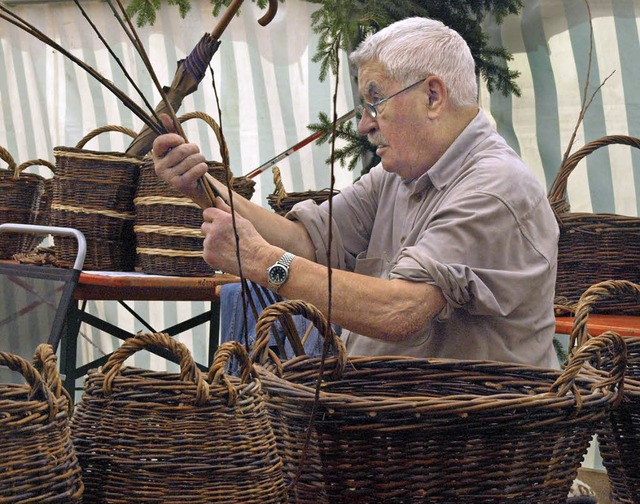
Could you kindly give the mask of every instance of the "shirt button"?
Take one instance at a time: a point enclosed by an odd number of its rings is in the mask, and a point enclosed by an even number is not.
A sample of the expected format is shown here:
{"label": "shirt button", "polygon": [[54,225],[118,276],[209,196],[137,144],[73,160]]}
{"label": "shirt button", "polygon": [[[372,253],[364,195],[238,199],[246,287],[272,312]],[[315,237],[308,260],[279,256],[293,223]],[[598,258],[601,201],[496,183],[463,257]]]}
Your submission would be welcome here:
{"label": "shirt button", "polygon": [[418,193],[416,193],[412,195],[411,198],[413,202],[417,202],[421,200],[421,195]]}

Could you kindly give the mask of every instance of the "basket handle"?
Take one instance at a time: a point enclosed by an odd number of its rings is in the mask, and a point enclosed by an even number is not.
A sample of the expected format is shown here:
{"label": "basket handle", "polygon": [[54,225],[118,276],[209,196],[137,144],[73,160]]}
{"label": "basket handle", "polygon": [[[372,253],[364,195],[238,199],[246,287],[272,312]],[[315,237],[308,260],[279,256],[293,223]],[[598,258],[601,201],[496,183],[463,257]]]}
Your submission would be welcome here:
{"label": "basket handle", "polygon": [[608,377],[603,379],[600,383],[594,385],[593,389],[609,387],[617,392],[612,404],[617,405],[623,399],[624,379],[627,366],[627,347],[623,337],[612,331],[608,331],[595,338],[591,338],[571,355],[565,369],[561,375],[551,387],[550,391],[556,393],[559,397],[567,394],[570,389],[573,393],[576,401],[576,414],[582,404],[582,398],[578,389],[575,385],[575,378],[586,363],[600,355],[603,349],[610,346],[613,357]]}
{"label": "basket handle", "polygon": [[276,205],[280,208],[282,200],[287,197],[287,193],[285,189],[284,190],[284,185],[281,177],[281,173],[279,167],[274,166],[272,170],[273,174],[273,179],[275,187],[276,197]]}
{"label": "basket handle", "polygon": [[49,421],[53,420],[57,414],[57,407],[54,395],[47,385],[38,371],[30,362],[20,356],[4,352],[0,352],[0,366],[5,366],[12,370],[21,374],[25,379],[30,388],[29,400],[38,399],[47,403],[49,411]]}
{"label": "basket handle", "polygon": [[76,148],[80,149],[84,147],[90,140],[102,133],[109,132],[120,132],[125,134],[133,138],[137,137],[137,132],[127,127],[115,125],[107,125],[95,129],[86,134],[76,145]]}
{"label": "basket handle", "polygon": [[556,215],[570,211],[570,206],[567,200],[567,182],[570,175],[580,160],[596,150],[606,145],[617,144],[628,145],[636,148],[640,148],[640,139],[634,137],[623,135],[609,135],[587,143],[583,147],[567,158],[560,168],[548,192],[548,199]]}
{"label": "basket handle", "polygon": [[[258,364],[265,365],[269,357],[276,367],[277,374],[281,377],[283,371],[281,362],[269,348],[270,332],[271,327],[276,320],[283,315],[301,315],[313,323],[317,330],[323,336],[324,344],[332,347],[337,358],[336,367],[332,374],[332,379],[339,379],[342,375],[346,366],[347,354],[345,344],[336,334],[333,328],[329,326],[324,316],[315,306],[300,300],[288,300],[276,303],[265,308],[257,321],[256,328],[256,338],[253,351],[253,362]],[[295,337],[285,330],[288,339]]]}
{"label": "basket handle", "polygon": [[631,282],[626,280],[607,280],[593,285],[583,292],[577,304],[573,325],[570,335],[570,339],[569,346],[570,350],[585,344],[591,337],[588,333],[587,326],[589,316],[597,302],[616,297],[634,298],[640,303],[640,285]]}
{"label": "basket handle", "polygon": [[[178,122],[182,124],[187,121],[195,118],[203,120],[207,124],[209,125],[214,132],[219,146],[219,151],[223,161],[230,158],[228,148],[223,136],[221,128],[211,116],[203,112],[196,111],[187,113],[178,117]],[[232,174],[230,170],[230,167],[225,165],[225,169],[230,182],[232,178]]]}
{"label": "basket handle", "polygon": [[57,365],[57,357],[53,350],[52,345],[44,343],[37,346],[34,354],[33,365],[40,374],[44,382],[49,388],[56,399],[64,396],[67,401],[67,408],[69,416],[73,413],[73,402],[69,393],[63,386],[60,374]]}
{"label": "basket handle", "polygon": [[56,169],[54,164],[48,161],[41,159],[34,159],[25,162],[21,164],[16,168],[14,178],[18,178],[18,175],[23,171],[29,167],[34,166],[44,166],[50,169],[50,170],[54,175]]}
{"label": "basket handle", "polygon": [[226,366],[231,357],[234,356],[238,359],[240,366],[240,379],[241,383],[247,383],[250,378],[258,378],[252,362],[246,350],[243,345],[236,341],[228,341],[220,345],[216,351],[213,362],[209,371],[207,379],[210,384],[218,383],[226,386],[228,393],[228,405],[231,406],[237,402],[238,396],[237,390],[231,382],[225,372]]}
{"label": "basket handle", "polygon": [[106,394],[111,394],[114,380],[120,373],[125,360],[140,350],[155,348],[166,350],[180,359],[180,376],[183,381],[192,383],[197,386],[195,404],[200,405],[205,404],[209,398],[209,387],[186,346],[166,333],[139,333],[132,337],[127,339],[111,356],[102,368],[102,372],[105,376],[102,390]]}
{"label": "basket handle", "polygon": [[14,177],[17,177],[16,168],[17,170],[17,165],[14,159],[11,155],[8,150],[7,150],[3,147],[0,146],[0,159],[1,159],[7,163],[8,167],[9,170],[14,172]]}

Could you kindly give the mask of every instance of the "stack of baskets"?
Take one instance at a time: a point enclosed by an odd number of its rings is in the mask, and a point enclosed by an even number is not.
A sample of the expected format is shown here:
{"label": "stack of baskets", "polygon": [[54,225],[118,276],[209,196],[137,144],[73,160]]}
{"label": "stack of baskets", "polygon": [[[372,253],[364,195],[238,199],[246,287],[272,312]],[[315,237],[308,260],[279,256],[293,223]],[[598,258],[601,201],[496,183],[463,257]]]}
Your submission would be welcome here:
{"label": "stack of baskets", "polygon": [[[556,290],[556,303],[559,308],[573,311],[582,293],[593,284],[611,279],[623,279],[640,283],[640,218],[635,217],[601,213],[595,214],[571,212],[567,197],[567,184],[568,178],[578,163],[589,154],[604,146],[619,144],[640,148],[640,139],[627,136],[617,135],[603,137],[588,143],[569,157],[561,167],[548,193],[548,198],[555,214],[560,228]],[[595,309],[599,313],[640,314],[640,304],[634,299],[621,299],[613,297],[602,301]]]}
{"label": "stack of baskets", "polygon": [[[203,259],[202,235],[200,229],[202,222],[202,210],[194,203],[155,175],[153,162],[146,160],[141,166],[139,182],[134,201],[135,207],[135,232],[137,240],[137,266],[145,273],[185,276],[208,276],[215,273]],[[242,177],[234,178],[227,167],[219,162],[209,160],[209,174],[226,184],[229,179],[234,190],[249,200],[253,194],[255,182]],[[196,112],[183,115],[178,119],[181,123],[193,118],[201,119],[212,128],[218,139],[219,145],[224,145],[219,127],[211,117],[203,113]]]}
{"label": "stack of baskets", "polygon": [[[625,337],[628,357],[628,364],[624,387],[624,398],[619,407],[611,412],[607,421],[598,432],[598,440],[601,454],[611,485],[612,502],[619,504],[637,504],[640,494],[640,336]],[[570,340],[570,349],[579,348],[591,339],[587,329],[589,315],[600,303],[614,299],[618,302],[640,302],[640,285],[624,280],[610,280],[593,285],[584,292],[579,301]],[[604,354],[604,366],[610,368],[612,358],[611,354]]]}
{"label": "stack of baskets", "polygon": [[[260,384],[245,349],[235,341],[220,345],[207,377],[200,371],[186,347],[166,334],[139,334],[124,343],[110,358],[103,368],[91,371],[86,378],[84,393],[72,420],[72,436],[83,472],[86,502],[101,503],[163,504],[173,502],[200,504],[260,504],[286,502],[286,495],[281,462],[265,406]],[[158,349],[169,353],[180,362],[180,373],[156,372],[122,366],[123,362],[136,352],[145,349]],[[225,369],[231,357],[238,358],[241,378],[227,376]]]}
{"label": "stack of baskets", "polygon": [[[118,152],[102,152],[87,150],[82,147],[91,139],[102,132],[119,131],[135,138],[136,132],[127,128],[116,126],[105,126],[89,133],[74,147],[57,147],[53,150],[56,161],[50,223],[55,226],[70,227],[80,230],[87,238],[87,253],[84,265],[85,269],[127,271],[133,270],[135,265],[135,235],[133,229],[135,214],[133,199],[135,194],[141,159]],[[77,255],[77,241],[73,238],[57,237],[53,240],[56,260],[61,264],[71,265]]]}
{"label": "stack of baskets", "polygon": [[[275,212],[281,215],[286,215],[296,203],[307,200],[312,200],[319,204],[330,198],[331,190],[327,189],[316,191],[293,192],[287,193],[283,184],[280,171],[278,167],[273,167],[273,175],[275,187],[274,193],[267,196],[268,203]],[[333,194],[337,194],[339,191],[335,190]]]}
{"label": "stack of baskets", "polygon": [[[343,346],[314,307],[295,301],[287,301],[267,308],[259,320],[253,357],[267,395],[267,404],[285,468],[291,502],[335,503],[362,502],[467,502],[471,503],[564,502],[595,431],[619,396],[618,389],[625,370],[624,341],[612,333],[592,341],[575,354],[564,372],[501,362],[398,357],[346,358]],[[282,364],[267,350],[271,323],[284,313],[306,315],[329,340],[336,356],[324,360],[300,355]],[[617,358],[611,374],[582,371],[583,364],[605,348],[610,348]]]}
{"label": "stack of baskets", "polygon": [[[7,163],[9,169],[0,169],[0,223],[38,224],[38,213],[41,198],[45,189],[45,180],[42,176],[22,172],[31,164],[27,163],[17,165],[13,158],[7,150],[0,146],[0,158]],[[0,241],[0,259],[9,259],[15,254],[24,254],[30,252],[39,241],[35,236],[28,234],[6,234]]]}
{"label": "stack of baskets", "polygon": [[0,365],[19,373],[26,379],[26,384],[0,384],[0,445],[2,449],[0,460],[0,502],[12,503],[73,504],[82,502],[83,487],[80,468],[71,441],[69,425],[70,401],[63,392],[51,345],[42,345],[36,350],[35,366],[19,356],[0,352]]}

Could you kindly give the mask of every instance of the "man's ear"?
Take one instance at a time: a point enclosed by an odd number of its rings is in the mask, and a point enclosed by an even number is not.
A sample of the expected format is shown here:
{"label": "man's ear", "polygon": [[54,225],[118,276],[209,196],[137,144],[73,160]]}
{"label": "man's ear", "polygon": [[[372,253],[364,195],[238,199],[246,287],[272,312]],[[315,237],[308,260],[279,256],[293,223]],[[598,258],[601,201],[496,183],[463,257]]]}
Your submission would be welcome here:
{"label": "man's ear", "polygon": [[448,95],[446,87],[442,79],[436,76],[431,76],[426,79],[425,83],[427,87],[428,97],[428,114],[438,114],[446,102]]}

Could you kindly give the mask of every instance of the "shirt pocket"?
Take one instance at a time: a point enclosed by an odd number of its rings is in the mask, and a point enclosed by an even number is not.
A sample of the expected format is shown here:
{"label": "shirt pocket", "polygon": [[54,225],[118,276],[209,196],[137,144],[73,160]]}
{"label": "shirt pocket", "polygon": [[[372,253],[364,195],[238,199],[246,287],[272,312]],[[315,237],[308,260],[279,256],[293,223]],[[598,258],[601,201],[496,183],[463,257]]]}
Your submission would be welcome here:
{"label": "shirt pocket", "polygon": [[367,250],[357,255],[354,271],[356,273],[372,277],[379,278],[388,279],[391,268],[391,263],[386,258],[380,257],[367,257]]}

